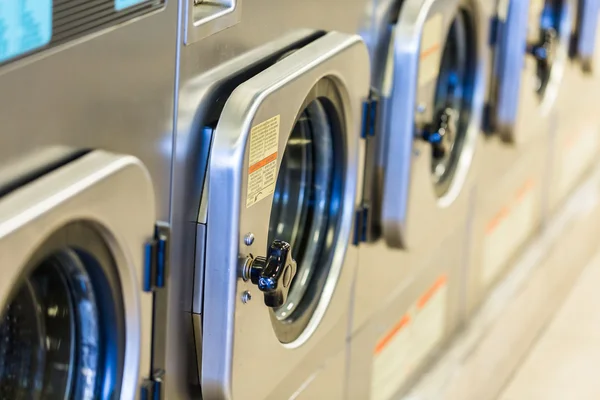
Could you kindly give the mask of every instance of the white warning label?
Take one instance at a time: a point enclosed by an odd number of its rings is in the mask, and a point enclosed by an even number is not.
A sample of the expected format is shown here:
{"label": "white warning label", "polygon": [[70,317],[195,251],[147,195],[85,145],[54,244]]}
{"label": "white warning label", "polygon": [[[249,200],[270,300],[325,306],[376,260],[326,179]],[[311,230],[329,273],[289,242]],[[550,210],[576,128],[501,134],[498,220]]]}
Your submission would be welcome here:
{"label": "white warning label", "polygon": [[248,176],[246,207],[250,207],[274,192],[277,178],[277,166],[279,139],[280,116],[278,115],[252,127],[250,134],[249,153]]}
{"label": "white warning label", "polygon": [[487,286],[499,275],[503,268],[532,232],[535,226],[535,214],[536,196],[534,180],[528,180],[517,192],[515,196],[490,220],[486,227],[481,264],[481,272],[480,279],[483,286]]}
{"label": "white warning label", "polygon": [[409,309],[407,313],[380,339],[374,350],[373,366],[371,384],[371,400],[386,400],[391,398],[404,386],[406,382],[443,338],[445,329],[447,304],[447,277],[443,274],[420,297]]}
{"label": "white warning label", "polygon": [[427,20],[424,26],[421,40],[420,53],[419,77],[418,79],[419,85],[423,85],[429,83],[437,78],[439,74],[440,65],[442,53],[442,44],[441,46],[444,19],[442,14],[436,14]]}

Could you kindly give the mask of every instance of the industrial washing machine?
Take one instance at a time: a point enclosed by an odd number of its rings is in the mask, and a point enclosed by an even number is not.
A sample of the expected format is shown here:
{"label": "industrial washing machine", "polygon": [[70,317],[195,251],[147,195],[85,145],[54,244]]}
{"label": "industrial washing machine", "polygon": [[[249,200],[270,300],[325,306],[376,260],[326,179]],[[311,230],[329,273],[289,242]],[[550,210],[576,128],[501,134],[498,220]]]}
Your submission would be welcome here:
{"label": "industrial washing machine", "polygon": [[[355,34],[363,24],[367,0],[348,0],[343,3],[343,17],[331,18],[340,12],[340,2],[311,2],[246,0],[207,2],[187,0],[181,2],[177,120],[173,169],[171,266],[169,313],[167,352],[168,358],[164,384],[168,398],[299,398],[341,398],[345,375],[346,345],[351,280],[356,266],[356,247],[347,241],[354,226],[353,189],[362,188],[364,140],[360,139],[361,103],[369,98],[369,59],[359,39],[338,33]],[[298,268],[285,306],[265,306],[264,293],[241,273],[245,257],[264,258],[275,238],[289,243]],[[226,127],[245,118],[253,119],[252,126],[260,124],[273,140],[264,151],[277,147],[276,159],[253,166],[252,185],[259,185],[258,176],[280,177],[281,183],[248,189],[246,180],[241,187],[236,174],[249,175],[248,160],[239,159],[250,140],[248,126]],[[337,120],[344,126],[331,136],[312,133],[335,126]],[[225,195],[238,206],[212,198],[236,187],[241,191]],[[318,200],[331,199],[330,216]],[[225,242],[217,229],[231,227]],[[222,162],[228,151],[238,152],[235,158]],[[307,97],[328,99],[303,105]],[[335,146],[332,157],[325,157],[332,142]],[[326,183],[328,177],[335,177],[335,188]],[[252,91],[259,97],[240,100]],[[223,172],[233,180],[221,181]],[[231,141],[235,134],[240,141]]]}
{"label": "industrial washing machine", "polygon": [[486,136],[481,147],[476,199],[470,239],[471,255],[465,271],[465,304],[461,307],[467,318],[476,309],[493,283],[499,279],[519,250],[541,225],[546,196],[549,165],[549,145],[556,120],[554,112],[562,84],[562,78],[568,53],[570,10],[568,3],[548,1],[513,1],[488,2],[488,11],[493,24],[492,58],[486,124]]}
{"label": "industrial washing machine", "polygon": [[549,197],[549,211],[554,212],[595,161],[599,148],[600,125],[597,120],[596,96],[600,88],[600,77],[597,69],[598,61],[598,54],[595,50],[598,36],[598,15],[600,8],[600,3],[595,0],[572,1],[572,22],[569,59],[565,69],[564,86],[561,91],[558,108],[557,125],[552,142],[552,164]]}
{"label": "industrial washing machine", "polygon": [[93,399],[102,398],[134,398],[143,389],[154,390],[147,382],[152,366],[153,293],[149,290],[144,292],[145,270],[144,247],[153,234],[155,217],[154,191],[149,173],[136,158],[96,151],[82,155],[64,150],[48,148],[16,161],[2,171],[0,207],[0,246],[3,250],[3,278],[0,284],[0,304],[2,310],[0,355],[1,359],[0,396],[7,399],[60,397]]}
{"label": "industrial washing machine", "polygon": [[355,399],[388,399],[405,390],[434,352],[456,329],[459,279],[465,252],[467,219],[475,173],[472,167],[476,144],[479,140],[484,101],[487,21],[483,16],[480,1],[379,1],[373,13],[374,22],[371,29],[364,32],[370,45],[373,65],[372,77],[375,95],[372,106],[378,108],[367,138],[367,160],[361,220],[366,222],[359,236],[359,266],[355,280],[352,323],[350,331],[350,346],[347,397]]}
{"label": "industrial washing machine", "polygon": [[0,237],[3,265],[0,287],[0,398],[14,399],[29,398],[125,399],[159,395],[164,356],[161,328],[166,323],[159,309],[165,280],[164,250],[168,244],[168,228],[161,221],[168,222],[175,67],[177,3],[160,1],[100,0],[83,2],[75,0],[25,0],[0,4],[0,117],[3,129],[0,168]]}
{"label": "industrial washing machine", "polygon": [[369,97],[369,62],[367,50],[360,37],[341,33],[298,30],[249,51],[186,80],[179,95],[178,135],[188,152],[181,171],[191,198],[189,205],[194,217],[193,232],[186,238],[194,248],[193,273],[188,278],[193,284],[187,316],[194,332],[188,339],[188,357],[194,364],[189,367],[204,398],[274,399],[316,395],[340,399],[343,389],[345,348],[352,280],[357,262],[356,249],[349,239],[355,226],[355,210],[361,197],[365,142],[361,138],[363,102]]}

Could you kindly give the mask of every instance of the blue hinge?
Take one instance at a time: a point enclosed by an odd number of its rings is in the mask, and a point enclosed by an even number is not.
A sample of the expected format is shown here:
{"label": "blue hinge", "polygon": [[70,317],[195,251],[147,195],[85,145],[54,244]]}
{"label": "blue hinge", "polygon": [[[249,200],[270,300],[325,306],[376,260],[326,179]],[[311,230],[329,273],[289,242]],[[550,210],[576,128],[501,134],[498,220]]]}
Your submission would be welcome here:
{"label": "blue hinge", "polygon": [[362,242],[366,242],[367,238],[368,216],[369,210],[368,206],[363,206],[356,211],[355,215],[354,234],[353,243],[356,247]]}
{"label": "blue hinge", "polygon": [[481,128],[482,130],[485,134],[489,134],[493,132],[494,128],[493,124],[492,113],[494,112],[494,108],[491,104],[487,103],[485,103],[483,107],[483,113],[481,122],[482,124]]}
{"label": "blue hinge", "polygon": [[500,25],[500,19],[496,16],[495,16],[490,19],[490,23],[489,27],[490,29],[489,33],[488,44],[490,47],[494,47],[497,44]]}
{"label": "blue hinge", "polygon": [[165,286],[165,278],[168,260],[168,244],[170,233],[169,226],[163,223],[158,223],[155,228],[154,236],[145,246],[143,291],[150,292]]}
{"label": "blue hinge", "polygon": [[160,370],[155,372],[151,378],[144,379],[141,385],[140,400],[160,400],[162,397],[162,379],[164,375],[164,371]]}
{"label": "blue hinge", "polygon": [[373,93],[371,93],[368,99],[363,102],[363,108],[361,138],[365,139],[368,136],[375,136],[376,130],[377,116],[379,100],[378,96]]}

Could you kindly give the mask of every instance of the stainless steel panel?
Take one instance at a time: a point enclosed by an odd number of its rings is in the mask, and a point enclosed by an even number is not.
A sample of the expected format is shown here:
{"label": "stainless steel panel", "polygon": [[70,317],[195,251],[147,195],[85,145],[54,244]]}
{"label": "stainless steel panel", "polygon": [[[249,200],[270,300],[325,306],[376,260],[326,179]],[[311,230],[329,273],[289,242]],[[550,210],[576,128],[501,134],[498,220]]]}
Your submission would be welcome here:
{"label": "stainless steel panel", "polygon": [[1,163],[5,165],[21,155],[37,149],[59,145],[74,148],[99,148],[137,156],[148,168],[156,186],[157,218],[169,220],[171,152],[175,66],[177,3],[171,1],[165,8],[134,20],[6,65],[0,68],[0,92],[8,94],[0,98],[0,117],[4,130],[4,144],[0,150]]}
{"label": "stainless steel panel", "polygon": [[[566,66],[563,86],[558,101],[557,120],[552,141],[552,163],[549,197],[549,211],[553,213],[580,180],[596,159],[600,148],[600,123],[597,117],[597,98],[600,91],[600,76],[597,67],[586,72],[585,65],[598,65],[600,58],[597,48],[586,61],[578,58],[570,59]],[[600,37],[600,30],[596,25],[596,37]],[[598,19],[598,9],[593,15]]]}
{"label": "stainless steel panel", "polygon": [[[384,264],[398,269],[410,268],[410,276],[403,281],[396,281],[395,291],[377,298],[381,304],[379,308],[366,323],[353,333],[350,344],[349,359],[349,371],[346,393],[348,399],[372,399],[397,398],[408,389],[431,362],[432,358],[440,350],[457,328],[461,269],[464,261],[464,247],[466,231],[464,226],[460,226],[453,233],[440,241],[439,245],[420,257],[409,257],[405,265],[398,263],[398,257],[394,257],[388,252],[382,252],[371,262],[373,267]],[[437,305],[435,309],[428,308],[423,315],[417,311],[421,303],[427,302],[441,293],[441,297],[437,297],[434,301]],[[380,274],[380,283],[395,279],[387,274]],[[434,340],[428,341],[429,335],[433,335]],[[363,298],[355,298],[358,303]],[[436,317],[435,313],[443,313]],[[418,357],[413,355],[419,353]]]}
{"label": "stainless steel panel", "polygon": [[516,256],[533,235],[538,232],[543,221],[544,198],[547,193],[550,132],[546,132],[538,141],[519,148],[491,145],[483,147],[488,162],[506,166],[508,170],[492,179],[478,181],[473,211],[473,221],[470,229],[469,250],[469,258],[465,265],[465,278],[463,313],[466,318],[471,317],[491,288],[506,272],[512,265]]}

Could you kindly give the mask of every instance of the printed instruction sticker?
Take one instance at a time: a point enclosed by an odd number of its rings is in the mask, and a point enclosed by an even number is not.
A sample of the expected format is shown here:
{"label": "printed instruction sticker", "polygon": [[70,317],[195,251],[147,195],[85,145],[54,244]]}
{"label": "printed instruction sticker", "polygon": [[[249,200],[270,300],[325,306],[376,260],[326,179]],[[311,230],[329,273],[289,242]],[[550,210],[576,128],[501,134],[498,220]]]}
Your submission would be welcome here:
{"label": "printed instruction sticker", "polygon": [[277,167],[279,139],[280,114],[252,127],[250,134],[248,176],[246,207],[250,207],[266,197],[274,193],[277,177]]}
{"label": "printed instruction sticker", "polygon": [[114,6],[116,11],[120,11],[126,8],[128,8],[138,4],[140,4],[146,1],[147,0],[115,0],[115,4]]}
{"label": "printed instruction sticker", "polygon": [[600,133],[593,127],[589,127],[584,130],[576,137],[571,137],[569,141],[564,145],[565,151],[562,157],[559,185],[559,192],[562,194],[569,190],[575,183],[580,176],[585,172],[586,168],[592,164],[598,151],[599,137]]}
{"label": "printed instruction sticker", "polygon": [[371,385],[371,400],[386,400],[391,398],[398,392],[431,352],[443,339],[446,321],[447,301],[447,277],[442,274],[419,298],[409,309],[407,313],[380,339],[374,350],[373,365]]}
{"label": "printed instruction sticker", "polygon": [[42,47],[50,42],[52,35],[52,15],[53,5],[52,0],[0,0],[0,62],[4,62]]}
{"label": "printed instruction sticker", "polygon": [[442,44],[441,46],[444,19],[442,14],[437,14],[426,21],[424,26],[421,40],[419,74],[419,85],[423,85],[429,83],[437,78],[439,72],[442,54]]}
{"label": "printed instruction sticker", "polygon": [[483,286],[487,286],[499,275],[502,269],[518,249],[521,244],[525,242],[534,229],[535,221],[535,186],[533,180],[528,180],[517,192],[509,204],[503,207],[492,219],[486,227],[483,249],[480,280]]}

